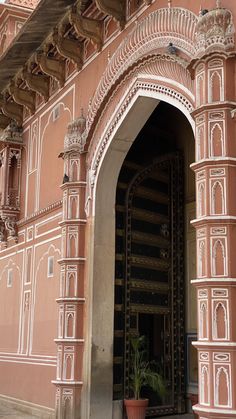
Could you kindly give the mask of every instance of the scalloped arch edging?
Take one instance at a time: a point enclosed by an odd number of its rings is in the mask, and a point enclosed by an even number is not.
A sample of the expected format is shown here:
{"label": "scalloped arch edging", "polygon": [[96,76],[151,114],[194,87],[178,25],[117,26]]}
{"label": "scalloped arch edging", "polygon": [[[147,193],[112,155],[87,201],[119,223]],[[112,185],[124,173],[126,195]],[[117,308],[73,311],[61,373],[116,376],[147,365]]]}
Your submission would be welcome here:
{"label": "scalloped arch edging", "polygon": [[140,23],[136,24],[132,31],[123,41],[112,57],[101,79],[90,107],[88,111],[87,124],[88,133],[95,122],[96,115],[113,86],[118,83],[122,76],[140,60],[146,56],[160,48],[167,46],[169,42],[174,42],[175,46],[181,50],[189,57],[189,61],[194,57],[196,52],[195,43],[195,31],[198,20],[197,16],[189,10],[181,8],[163,8],[155,11],[143,19]]}

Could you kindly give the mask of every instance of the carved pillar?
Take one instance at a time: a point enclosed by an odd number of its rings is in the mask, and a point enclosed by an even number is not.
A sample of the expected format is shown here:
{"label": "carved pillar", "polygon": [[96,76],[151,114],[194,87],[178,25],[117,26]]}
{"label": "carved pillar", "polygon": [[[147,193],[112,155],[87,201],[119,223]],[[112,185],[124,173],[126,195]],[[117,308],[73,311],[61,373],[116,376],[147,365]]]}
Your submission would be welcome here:
{"label": "carved pillar", "polygon": [[218,0],[216,9],[203,13],[199,18],[196,31],[197,47],[197,55],[193,66],[195,82],[196,100],[196,109],[193,114],[196,122],[196,161],[192,166],[196,176],[196,218],[193,222],[196,229],[197,251],[197,279],[192,282],[197,287],[198,323],[198,340],[195,344],[198,351],[199,379],[199,403],[194,408],[200,419],[212,418],[217,419],[236,418],[236,310],[235,306],[236,296],[236,259],[235,255],[236,241],[236,137],[235,125],[231,116],[235,99],[234,95],[235,89],[235,63],[234,40],[232,18],[230,11],[220,7]]}
{"label": "carved pillar", "polygon": [[17,222],[20,210],[20,188],[21,166],[21,153],[23,144],[22,135],[22,129],[17,126],[15,122],[11,122],[8,128],[3,133],[0,138],[1,149],[0,154],[0,233],[0,243],[2,243],[2,247],[6,247],[8,241],[12,240],[17,243]]}
{"label": "carved pillar", "polygon": [[57,344],[57,377],[53,382],[56,386],[56,419],[65,419],[80,418],[80,397],[82,385],[81,377],[82,373],[82,363],[84,343],[83,325],[84,309],[84,279],[85,249],[84,250],[86,218],[84,209],[85,205],[86,172],[85,165],[86,154],[84,150],[86,140],[85,119],[82,115],[81,117],[69,124],[64,146],[64,151],[61,155],[64,160],[64,173],[63,183],[61,187],[63,194],[63,218],[60,224],[62,229],[62,257],[59,263],[61,268],[60,279],[60,296],[57,300],[59,312],[58,323],[58,338],[55,340]]}

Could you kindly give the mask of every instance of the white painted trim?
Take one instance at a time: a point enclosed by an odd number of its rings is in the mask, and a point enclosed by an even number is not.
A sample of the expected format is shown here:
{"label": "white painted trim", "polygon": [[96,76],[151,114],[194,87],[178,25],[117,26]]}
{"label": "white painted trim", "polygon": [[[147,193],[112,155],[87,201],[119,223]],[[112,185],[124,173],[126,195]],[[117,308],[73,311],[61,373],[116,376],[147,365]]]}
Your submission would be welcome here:
{"label": "white painted trim", "polygon": [[225,277],[217,278],[213,277],[211,278],[195,279],[191,280],[191,284],[200,284],[204,283],[211,284],[215,282],[219,282],[221,284],[227,285],[228,282],[231,282],[236,283],[236,278],[223,278]]}
{"label": "white painted trim", "polygon": [[236,410],[230,410],[219,408],[220,409],[208,408],[201,407],[200,405],[196,405],[192,407],[193,410],[197,412],[199,411],[200,412],[212,413],[223,414],[232,415],[236,415]]}
{"label": "white painted trim", "polygon": [[222,342],[217,341],[211,342],[195,341],[191,343],[193,344],[191,345],[196,346],[206,346],[206,347],[210,346],[218,348],[219,346],[224,347],[226,347],[231,346],[229,347],[235,348],[236,346],[236,342],[220,341]]}

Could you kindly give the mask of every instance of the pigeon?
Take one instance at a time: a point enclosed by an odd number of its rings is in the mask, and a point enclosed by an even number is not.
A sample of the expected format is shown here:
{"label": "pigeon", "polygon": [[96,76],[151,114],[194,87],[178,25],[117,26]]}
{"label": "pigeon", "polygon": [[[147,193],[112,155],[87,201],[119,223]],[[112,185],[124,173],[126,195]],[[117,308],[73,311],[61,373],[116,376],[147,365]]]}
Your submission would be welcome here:
{"label": "pigeon", "polygon": [[63,180],[63,184],[67,183],[68,181],[69,183],[69,176],[66,174],[64,174]]}
{"label": "pigeon", "polygon": [[174,43],[169,43],[168,47],[167,48],[168,53],[172,55],[176,54],[177,52],[177,48],[172,44]]}
{"label": "pigeon", "polygon": [[208,13],[208,10],[206,9],[202,9],[200,12],[200,16],[203,16]]}

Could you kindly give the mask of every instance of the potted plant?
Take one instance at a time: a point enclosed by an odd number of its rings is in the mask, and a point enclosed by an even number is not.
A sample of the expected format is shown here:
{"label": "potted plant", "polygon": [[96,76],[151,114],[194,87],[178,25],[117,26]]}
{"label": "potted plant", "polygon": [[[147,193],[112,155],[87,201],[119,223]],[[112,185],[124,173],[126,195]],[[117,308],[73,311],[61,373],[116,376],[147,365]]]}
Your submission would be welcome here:
{"label": "potted plant", "polygon": [[129,387],[135,397],[131,399],[125,399],[124,402],[128,419],[144,419],[147,406],[148,406],[148,399],[141,399],[141,391],[143,387],[148,386],[154,391],[158,393],[162,399],[165,393],[165,388],[163,380],[161,375],[157,372],[153,370],[153,362],[147,361],[147,354],[145,336],[141,336],[137,337],[131,338],[131,359],[132,361],[130,379],[130,383]]}

